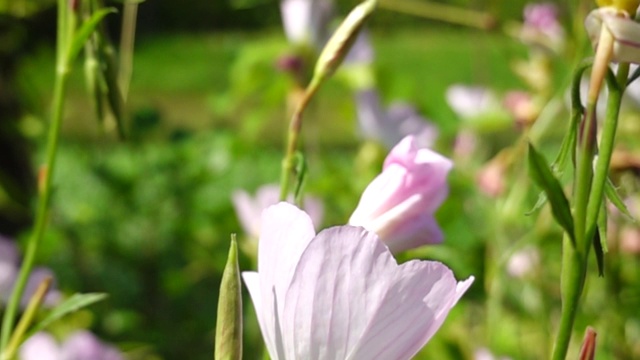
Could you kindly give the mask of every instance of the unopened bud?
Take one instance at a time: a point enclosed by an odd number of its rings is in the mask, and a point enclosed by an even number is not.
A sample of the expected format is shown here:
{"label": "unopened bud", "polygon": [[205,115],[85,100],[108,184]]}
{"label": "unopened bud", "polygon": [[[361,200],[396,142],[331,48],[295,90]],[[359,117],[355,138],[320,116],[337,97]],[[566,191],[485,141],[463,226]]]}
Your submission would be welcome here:
{"label": "unopened bud", "polygon": [[333,74],[345,58],[363,26],[366,21],[376,8],[377,4],[377,0],[366,0],[354,8],[340,25],[325,46],[319,57],[314,70],[314,82],[323,80]]}
{"label": "unopened bud", "polygon": [[232,234],[230,247],[227,262],[224,269],[220,287],[219,298],[217,312],[217,318],[215,340],[215,360],[238,360],[242,359],[242,302],[240,276],[237,253],[237,245],[235,234]]}
{"label": "unopened bud", "polygon": [[585,333],[579,356],[579,360],[592,360],[594,359],[596,343],[596,337],[597,335],[594,329],[590,327],[588,327]]}

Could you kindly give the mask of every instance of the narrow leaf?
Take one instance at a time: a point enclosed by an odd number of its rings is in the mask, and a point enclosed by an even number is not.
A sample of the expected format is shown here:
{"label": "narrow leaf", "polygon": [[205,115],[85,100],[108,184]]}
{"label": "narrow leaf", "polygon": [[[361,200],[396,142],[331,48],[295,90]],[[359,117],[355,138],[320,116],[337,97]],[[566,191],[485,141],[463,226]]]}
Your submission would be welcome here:
{"label": "narrow leaf", "polygon": [[125,139],[126,135],[124,125],[124,101],[118,80],[118,75],[116,55],[113,45],[107,41],[106,36],[101,36],[102,42],[99,52],[99,56],[101,60],[103,72],[103,79],[105,79],[107,100],[112,113],[116,121],[118,134],[121,139]]}
{"label": "narrow leaf", "polygon": [[565,230],[575,246],[574,225],[569,203],[558,180],[555,178],[543,156],[539,154],[531,144],[529,144],[528,160],[530,176],[537,185],[542,188],[546,194],[551,206],[553,216],[556,220]]}
{"label": "narrow leaf", "polygon": [[538,199],[532,209],[525,213],[526,217],[527,216],[531,215],[536,212],[540,209],[545,205],[547,201],[547,197],[545,192],[543,191],[538,195]]}
{"label": "narrow leaf", "polygon": [[606,201],[601,202],[601,208],[598,214],[597,221],[597,231],[599,232],[599,236],[602,250],[604,254],[608,253],[607,232],[607,225],[608,223],[607,218],[607,214]]}
{"label": "narrow leaf", "polygon": [[636,220],[629,211],[626,205],[618,193],[615,187],[608,177],[605,186],[605,193],[607,198],[618,210],[636,224]]}
{"label": "narrow leaf", "polygon": [[75,294],[53,309],[51,311],[45,318],[29,330],[27,338],[34,333],[42,330],[49,325],[67,315],[97,302],[104,300],[107,296],[107,294],[99,293],[89,293],[85,294]]}
{"label": "narrow leaf", "polygon": [[294,199],[296,204],[300,205],[302,202],[302,188],[306,177],[307,171],[307,165],[306,160],[304,156],[301,152],[297,152],[295,156],[296,165],[295,170],[296,178],[296,182],[294,188]]}
{"label": "narrow leaf", "polygon": [[604,252],[602,247],[602,243],[600,237],[600,232],[598,228],[593,238],[594,253],[596,258],[598,269],[599,276],[602,277],[604,276]]}
{"label": "narrow leaf", "polygon": [[73,40],[69,49],[67,60],[69,62],[73,62],[76,57],[84,46],[89,37],[93,32],[103,18],[108,14],[117,12],[115,8],[105,8],[94,12],[88,20],[84,21],[82,25],[74,35]]}

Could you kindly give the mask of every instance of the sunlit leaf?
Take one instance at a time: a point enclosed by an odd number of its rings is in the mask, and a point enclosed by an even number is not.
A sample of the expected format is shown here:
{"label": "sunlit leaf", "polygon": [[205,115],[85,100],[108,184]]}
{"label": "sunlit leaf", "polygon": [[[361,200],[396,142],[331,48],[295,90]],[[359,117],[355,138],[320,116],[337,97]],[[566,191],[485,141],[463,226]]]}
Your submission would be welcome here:
{"label": "sunlit leaf", "polygon": [[570,237],[575,246],[574,224],[568,200],[567,199],[557,178],[555,178],[543,156],[539,154],[531,144],[529,144],[528,158],[530,175],[534,182],[544,190],[550,203],[553,215],[557,222],[563,227]]}
{"label": "sunlit leaf", "polygon": [[607,198],[618,210],[632,221],[636,223],[636,219],[631,215],[626,205],[618,193],[615,187],[608,177],[605,186],[605,193]]}
{"label": "sunlit leaf", "polygon": [[68,55],[68,61],[70,62],[74,61],[74,60],[84,46],[89,37],[94,31],[102,19],[108,14],[117,12],[116,8],[105,8],[94,12],[88,20],[84,21],[80,29],[76,32],[70,47]]}
{"label": "sunlit leaf", "polygon": [[593,239],[594,252],[596,259],[598,268],[599,276],[602,277],[604,276],[604,250],[602,246],[602,243],[600,235],[601,231],[598,228]]}
{"label": "sunlit leaf", "polygon": [[95,303],[103,300],[109,295],[101,293],[88,293],[86,294],[75,294],[57,306],[41,321],[32,327],[25,338],[27,338],[32,334],[42,330],[54,322],[69,314]]}

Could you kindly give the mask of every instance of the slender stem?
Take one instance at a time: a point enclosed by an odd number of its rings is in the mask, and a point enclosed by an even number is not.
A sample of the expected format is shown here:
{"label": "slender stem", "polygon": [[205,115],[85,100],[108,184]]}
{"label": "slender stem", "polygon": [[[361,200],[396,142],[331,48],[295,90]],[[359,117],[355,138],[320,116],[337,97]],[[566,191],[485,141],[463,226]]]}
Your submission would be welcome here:
{"label": "slender stem", "polygon": [[[624,86],[628,72],[628,64],[621,64],[618,73],[618,81],[609,73],[607,80],[609,92],[606,114],[602,132],[599,150],[599,154],[596,162],[593,183],[587,210],[587,225],[586,236],[591,239],[595,233],[598,215],[602,205],[604,188],[608,176],[610,163],[613,151],[617,129],[619,110],[622,97],[622,90],[619,86]],[[620,78],[625,78],[621,82]]]}
{"label": "slender stem", "polygon": [[120,56],[119,67],[120,71],[119,76],[119,82],[121,87],[122,99],[126,102],[128,95],[129,87],[131,79],[135,36],[137,15],[138,3],[136,2],[127,1],[124,3],[123,14],[123,20],[120,47]]}
{"label": "slender stem", "polygon": [[565,360],[572,334],[573,326],[578,309],[581,295],[583,290],[586,271],[586,258],[577,252],[568,235],[565,234],[563,240],[563,250],[562,273],[561,283],[562,295],[562,310],[560,323],[556,340],[552,356],[552,360]]}
{"label": "slender stem", "polygon": [[52,281],[52,277],[46,277],[39,285],[29,302],[23,316],[21,318],[7,346],[4,351],[0,356],[0,360],[10,360],[14,358],[15,354],[22,342],[23,338],[34,319],[36,314],[46,295],[51,285]]}
{"label": "slender stem", "polygon": [[489,29],[496,25],[496,20],[492,15],[487,12],[483,12],[467,9],[461,7],[448,5],[430,1],[404,0],[385,0],[380,2],[379,7],[415,16],[418,16],[430,19],[438,20],[470,27],[485,29]]}
{"label": "slender stem", "polygon": [[51,114],[52,114],[48,135],[46,154],[46,162],[41,171],[39,181],[39,196],[37,208],[35,228],[28,242],[26,251],[16,284],[10,297],[2,323],[0,335],[0,353],[5,349],[14,325],[19,303],[34,263],[38,248],[46,229],[48,209],[51,195],[52,176],[54,172],[59,136],[63,113],[66,84],[70,72],[68,58],[67,38],[59,33],[63,32],[67,33],[67,29],[71,15],[67,13],[68,2],[64,0],[58,0],[58,19],[59,23],[58,30],[58,49],[55,81]]}
{"label": "slender stem", "polygon": [[280,200],[282,201],[286,200],[289,188],[289,185],[291,174],[295,166],[294,159],[295,153],[297,149],[299,136],[302,126],[302,117],[303,113],[314,94],[317,92],[322,82],[321,78],[314,78],[305,91],[305,92],[292,117],[288,133],[288,138],[285,156],[282,163],[281,178],[281,184]]}

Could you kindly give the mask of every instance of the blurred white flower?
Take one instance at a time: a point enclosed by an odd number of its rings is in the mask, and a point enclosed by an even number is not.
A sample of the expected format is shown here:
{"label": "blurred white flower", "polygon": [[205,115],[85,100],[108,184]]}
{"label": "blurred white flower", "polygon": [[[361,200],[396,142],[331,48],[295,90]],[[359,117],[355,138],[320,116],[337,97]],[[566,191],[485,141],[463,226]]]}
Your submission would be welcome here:
{"label": "blurred white flower", "polygon": [[508,261],[507,266],[507,270],[508,274],[515,278],[522,278],[530,274],[539,263],[540,259],[539,253],[536,249],[532,248],[527,248],[517,252],[512,255]]}
{"label": "blurred white flower", "polygon": [[494,93],[485,87],[475,86],[469,86],[457,84],[449,87],[446,92],[446,99],[449,105],[456,114],[463,118],[472,118],[484,113],[490,112],[494,108],[499,107],[500,103]]}
{"label": "blurred white flower", "polygon": [[388,148],[392,148],[408,135],[413,135],[415,139],[416,144],[421,147],[432,147],[438,135],[436,127],[418,114],[413,106],[400,102],[392,103],[386,111],[382,107],[378,92],[374,89],[359,90],[356,94],[356,103],[358,119],[360,130],[365,138],[375,140],[380,142]]}
{"label": "blurred white flower", "polygon": [[280,7],[284,30],[288,40],[295,45],[307,44],[319,49],[322,47],[329,37],[328,26],[333,14],[333,1],[329,0],[281,0]]}
{"label": "blurred white flower", "polygon": [[[242,227],[246,234],[252,238],[257,239],[260,234],[261,214],[266,208],[279,202],[280,190],[279,186],[275,185],[264,185],[257,190],[254,198],[244,190],[237,190],[232,193],[232,203]],[[312,196],[304,196],[304,208],[311,217],[315,226],[320,226],[323,216],[324,208],[321,200]]]}
{"label": "blurred white flower", "polygon": [[474,353],[474,357],[473,355],[474,360],[510,360],[510,358],[505,356],[501,357],[497,357],[487,349],[485,348],[478,348]]}

